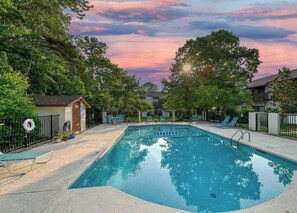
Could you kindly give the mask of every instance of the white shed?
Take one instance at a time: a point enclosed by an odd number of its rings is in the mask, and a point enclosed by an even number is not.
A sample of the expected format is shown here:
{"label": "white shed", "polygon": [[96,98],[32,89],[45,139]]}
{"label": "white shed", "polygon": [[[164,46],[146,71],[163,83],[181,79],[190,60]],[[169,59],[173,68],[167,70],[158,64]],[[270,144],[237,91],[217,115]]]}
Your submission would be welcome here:
{"label": "white shed", "polygon": [[89,103],[81,96],[34,96],[33,98],[38,116],[55,115],[60,114],[59,121],[59,131],[63,132],[63,126],[65,122],[70,121],[71,125],[72,132],[80,132],[86,130],[86,109],[91,107]]}

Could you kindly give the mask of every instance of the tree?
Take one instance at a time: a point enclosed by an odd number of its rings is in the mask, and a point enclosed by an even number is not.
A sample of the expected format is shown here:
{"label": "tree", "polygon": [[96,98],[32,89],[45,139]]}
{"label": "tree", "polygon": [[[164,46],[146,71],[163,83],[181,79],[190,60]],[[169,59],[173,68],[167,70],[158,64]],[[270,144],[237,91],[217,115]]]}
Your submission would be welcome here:
{"label": "tree", "polygon": [[151,107],[139,97],[144,93],[136,77],[134,76],[130,76],[116,65],[112,64],[105,54],[108,46],[94,37],[77,37],[75,40],[77,46],[81,53],[86,71],[81,74],[81,78],[85,85],[86,91],[85,95],[95,110],[106,110],[112,113],[120,114],[119,113],[131,114],[136,112],[139,110],[144,110]]}
{"label": "tree", "polygon": [[279,105],[280,111],[283,113],[296,113],[297,111],[297,81],[291,77],[291,70],[288,68],[284,67],[281,69],[279,69],[277,77],[271,82],[269,86],[272,90],[272,99],[274,103],[274,105]]}
{"label": "tree", "polygon": [[26,77],[21,74],[17,72],[11,73],[12,69],[7,63],[7,58],[6,53],[0,52],[0,118],[10,118],[30,116],[34,116],[34,106],[30,98],[27,96],[26,91],[28,87],[27,81]]}
{"label": "tree", "polygon": [[[214,107],[224,110],[233,110],[239,105],[246,103],[250,103],[252,99],[250,93],[245,89],[248,82],[253,76],[257,72],[257,68],[260,63],[259,58],[259,53],[257,49],[249,49],[240,45],[240,39],[231,33],[225,30],[220,30],[209,35],[186,41],[185,45],[179,48],[176,54],[175,63],[171,65],[169,79],[163,79],[164,90],[168,92],[165,106],[167,109],[183,111],[189,113],[198,109],[204,109],[208,110]],[[191,64],[191,72],[183,72],[182,68],[186,64]]]}
{"label": "tree", "polygon": [[72,15],[77,14],[78,18],[82,18],[85,11],[89,10],[88,1],[82,0],[50,1],[52,0],[36,1],[26,1],[6,0],[0,2],[0,51],[6,52],[9,65],[13,67],[13,70],[18,70],[23,74],[28,76],[29,84],[29,93],[34,94],[66,94],[81,94],[84,88],[80,88],[82,85],[79,74],[82,70],[79,52],[72,42],[72,36],[68,34],[68,29]]}
{"label": "tree", "polygon": [[158,90],[158,86],[155,84],[151,82],[147,82],[145,83],[141,86],[145,89],[144,90],[148,92],[148,93],[155,92]]}

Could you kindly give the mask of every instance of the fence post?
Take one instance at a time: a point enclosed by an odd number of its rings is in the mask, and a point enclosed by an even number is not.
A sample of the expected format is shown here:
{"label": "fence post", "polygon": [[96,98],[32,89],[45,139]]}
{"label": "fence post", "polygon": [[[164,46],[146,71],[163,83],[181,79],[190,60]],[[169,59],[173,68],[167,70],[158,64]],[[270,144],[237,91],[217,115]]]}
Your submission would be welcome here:
{"label": "fence post", "polygon": [[[24,144],[25,147],[29,146],[28,145],[28,134],[26,130],[25,131]],[[25,121],[27,118],[28,117],[25,117]]]}
{"label": "fence post", "polygon": [[278,135],[280,134],[280,117],[279,113],[268,113],[268,132],[269,134]]}
{"label": "fence post", "polygon": [[141,111],[138,111],[138,122],[141,122]]}
{"label": "fence post", "polygon": [[249,115],[249,130],[251,130],[256,131],[257,129],[257,114],[254,112],[250,112]]}
{"label": "fence post", "polygon": [[103,124],[107,123],[106,116],[107,116],[107,112],[105,111],[103,111],[102,114],[102,122]]}
{"label": "fence post", "polygon": [[50,123],[50,136],[52,140],[53,137],[53,115],[51,115],[50,120],[51,118]]}

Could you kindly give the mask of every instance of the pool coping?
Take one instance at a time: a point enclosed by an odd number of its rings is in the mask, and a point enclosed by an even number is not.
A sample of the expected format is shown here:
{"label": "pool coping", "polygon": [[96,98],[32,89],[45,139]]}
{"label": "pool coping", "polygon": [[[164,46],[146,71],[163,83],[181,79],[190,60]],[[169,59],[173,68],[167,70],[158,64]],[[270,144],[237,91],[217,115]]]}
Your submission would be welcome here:
{"label": "pool coping", "polygon": [[70,188],[80,176],[84,174],[89,168],[93,163],[100,159],[101,159],[112,150],[112,149],[118,142],[125,133],[129,127],[129,125],[127,125],[127,127],[123,129],[123,131],[117,136],[116,137],[108,146],[104,151],[100,153],[96,156],[95,156],[93,160],[91,160],[85,168],[79,173],[76,176],[67,186],[66,189],[70,189]]}

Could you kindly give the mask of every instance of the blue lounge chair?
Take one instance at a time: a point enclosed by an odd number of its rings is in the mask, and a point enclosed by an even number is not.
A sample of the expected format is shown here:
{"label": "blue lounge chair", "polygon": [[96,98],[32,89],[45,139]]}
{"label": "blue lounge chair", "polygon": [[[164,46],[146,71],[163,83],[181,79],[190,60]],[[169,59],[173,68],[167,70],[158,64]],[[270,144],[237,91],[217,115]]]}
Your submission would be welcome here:
{"label": "blue lounge chair", "polygon": [[[23,175],[31,171],[33,167],[34,164],[46,163],[50,161],[52,158],[53,154],[52,150],[51,152],[27,152],[21,153],[3,154],[4,153],[0,152],[0,166],[4,166],[11,174]],[[20,173],[12,172],[9,167],[10,164],[14,162],[21,161],[28,161],[26,160],[31,160],[32,162],[32,164],[29,170],[25,172]],[[36,160],[48,154],[51,154],[50,159],[46,161],[38,162],[36,162]]]}
{"label": "blue lounge chair", "polygon": [[166,118],[164,116],[160,116],[160,121],[162,122],[166,121]]}
{"label": "blue lounge chair", "polygon": [[149,122],[153,122],[153,120],[152,116],[147,116],[147,121]]}
{"label": "blue lounge chair", "polygon": [[217,125],[214,126],[218,127],[222,127],[228,125],[228,121],[230,120],[230,116],[226,116],[222,123],[221,123]]}
{"label": "blue lounge chair", "polygon": [[197,115],[193,115],[189,118],[189,122],[193,122],[197,121]]}
{"label": "blue lounge chair", "polygon": [[234,127],[238,120],[238,117],[236,116],[234,116],[231,122],[224,126],[227,127]]}
{"label": "blue lounge chair", "polygon": [[114,121],[113,116],[114,115],[108,115],[107,118],[107,123],[113,123],[113,119]]}
{"label": "blue lounge chair", "polygon": [[119,123],[123,123],[124,121],[125,116],[123,115],[119,115],[118,118],[117,122]]}

